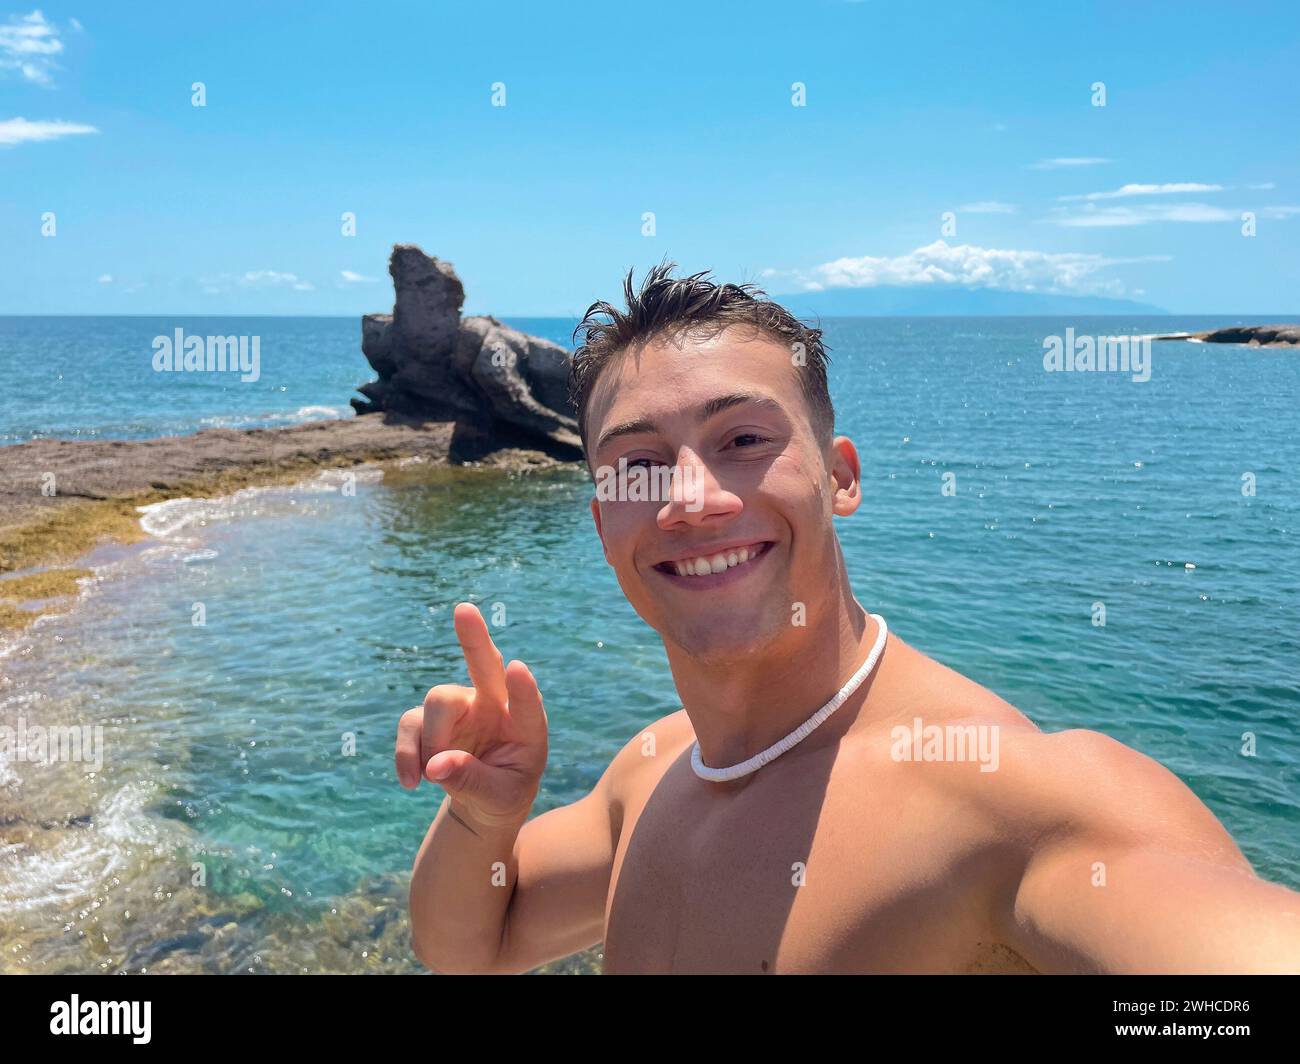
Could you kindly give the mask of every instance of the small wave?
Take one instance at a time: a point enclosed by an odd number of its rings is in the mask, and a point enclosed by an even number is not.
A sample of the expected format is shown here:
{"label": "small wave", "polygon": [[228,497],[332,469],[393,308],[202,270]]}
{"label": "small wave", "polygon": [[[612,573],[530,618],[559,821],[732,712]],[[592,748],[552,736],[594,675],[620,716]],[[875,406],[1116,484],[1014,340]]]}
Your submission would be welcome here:
{"label": "small wave", "polygon": [[219,557],[219,551],[209,548],[204,548],[186,552],[178,559],[184,564],[188,564],[196,562],[208,561]]}
{"label": "small wave", "polygon": [[236,428],[249,425],[290,424],[313,420],[337,419],[352,416],[353,412],[351,408],[325,405],[305,405],[292,412],[285,411],[248,414],[213,415],[199,419],[198,424],[205,428]]}
{"label": "small wave", "polygon": [[157,785],[140,782],[128,784],[111,797],[105,806],[94,815],[94,825],[89,829],[67,829],[49,846],[33,849],[16,843],[0,847],[0,885],[11,913],[82,900],[95,894],[138,859],[135,852],[140,846],[154,851],[166,843],[165,833],[176,834],[175,829],[148,814],[148,805]]}
{"label": "small wave", "polygon": [[299,408],[292,416],[299,419],[341,417],[351,414],[351,408],[336,407],[321,405],[310,405]]}
{"label": "small wave", "polygon": [[188,529],[210,523],[258,516],[268,503],[288,500],[303,494],[322,494],[339,492],[358,483],[374,483],[383,479],[383,471],[374,467],[362,466],[351,470],[323,470],[306,480],[290,486],[281,485],[243,488],[230,495],[213,498],[182,497],[138,507],[141,528],[149,535],[161,539],[173,539]]}

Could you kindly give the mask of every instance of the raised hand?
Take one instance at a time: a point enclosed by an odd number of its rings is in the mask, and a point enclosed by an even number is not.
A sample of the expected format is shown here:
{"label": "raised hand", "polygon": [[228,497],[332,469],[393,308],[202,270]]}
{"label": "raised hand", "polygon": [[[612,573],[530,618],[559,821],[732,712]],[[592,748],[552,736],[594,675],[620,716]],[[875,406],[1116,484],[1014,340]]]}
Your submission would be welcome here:
{"label": "raised hand", "polygon": [[441,785],[453,799],[483,825],[501,824],[525,819],[537,794],[548,751],[546,715],[536,681],[526,666],[518,659],[506,666],[477,607],[461,602],[454,610],[454,627],[468,667],[471,686],[439,685],[429,691],[422,706],[408,710],[399,720],[395,757],[397,774],[404,788],[417,788],[421,777]]}

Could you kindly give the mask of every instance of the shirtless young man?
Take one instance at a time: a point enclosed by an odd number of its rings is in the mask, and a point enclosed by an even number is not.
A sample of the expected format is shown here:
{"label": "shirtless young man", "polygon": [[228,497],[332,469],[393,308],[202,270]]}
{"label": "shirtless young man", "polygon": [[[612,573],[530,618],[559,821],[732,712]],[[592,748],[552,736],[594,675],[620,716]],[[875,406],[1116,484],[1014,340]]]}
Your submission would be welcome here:
{"label": "shirtless young man", "polygon": [[[404,787],[437,780],[447,793],[415,860],[409,896],[413,943],[421,962],[440,973],[521,973],[604,941],[605,973],[1300,972],[1300,895],[1259,879],[1220,822],[1179,779],[1155,761],[1101,734],[1080,729],[1047,735],[1000,697],[919,652],[868,614],[854,597],[833,521],[853,515],[861,501],[859,459],[850,439],[835,436],[820,336],[747,287],[671,276],[671,264],[651,270],[638,293],[626,282],[627,310],[593,305],[572,376],[589,467],[669,467],[697,490],[660,501],[591,501],[606,558],[635,611],[662,637],[683,709],[638,730],[583,800],[528,819],[547,759],[547,720],[535,679],[521,661],[504,664],[477,609],[462,603],[453,617],[473,687],[441,685],[400,719],[395,766]],[[802,726],[858,672],[883,634],[884,650],[864,683],[798,744],[738,780],[711,782],[692,767],[694,743],[705,771],[744,763]],[[921,726],[976,737],[984,754],[929,761],[899,740]],[[676,562],[713,558],[708,575],[680,575]]]}

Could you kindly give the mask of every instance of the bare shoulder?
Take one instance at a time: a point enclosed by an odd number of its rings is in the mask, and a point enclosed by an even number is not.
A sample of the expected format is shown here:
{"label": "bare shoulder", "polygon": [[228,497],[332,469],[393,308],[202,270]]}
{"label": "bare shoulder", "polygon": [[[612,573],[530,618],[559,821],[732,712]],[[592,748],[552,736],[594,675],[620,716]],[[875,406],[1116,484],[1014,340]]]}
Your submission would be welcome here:
{"label": "bare shoulder", "polygon": [[[1000,840],[1016,839],[1029,850],[1052,841],[1076,836],[1186,855],[1249,870],[1250,866],[1222,824],[1186,784],[1160,762],[1100,732],[1081,728],[1046,734],[1015,707],[981,685],[903,643],[897,660],[899,677],[910,691],[916,718],[974,734],[983,745],[975,748],[989,753],[984,762],[932,774],[949,796],[985,810]],[[894,725],[911,723],[909,711],[893,716]]]}
{"label": "bare shoulder", "polygon": [[1083,728],[1053,733],[1018,733],[1008,736],[1003,753],[1004,785],[994,789],[995,799],[1009,815],[1021,809],[1039,829],[1055,835],[1090,836],[1118,844],[1185,855],[1249,869],[1249,864],[1218,818],[1175,773],[1155,759],[1103,733]]}

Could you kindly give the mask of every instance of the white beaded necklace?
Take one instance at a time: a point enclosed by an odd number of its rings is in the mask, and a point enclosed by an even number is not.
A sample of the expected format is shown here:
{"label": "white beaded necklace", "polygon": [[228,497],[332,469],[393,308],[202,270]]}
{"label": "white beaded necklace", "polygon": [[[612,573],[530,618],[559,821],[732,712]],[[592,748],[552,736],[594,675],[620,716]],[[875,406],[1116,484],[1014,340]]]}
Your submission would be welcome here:
{"label": "white beaded necklace", "polygon": [[808,736],[851,696],[870,674],[877,663],[885,646],[888,631],[884,618],[877,614],[869,614],[878,624],[878,633],[871,651],[862,665],[835,696],[805,722],[774,745],[739,764],[724,768],[712,768],[703,764],[698,739],[694,744],[692,752],[692,766],[698,777],[713,782],[726,782],[751,774],[789,750]]}

